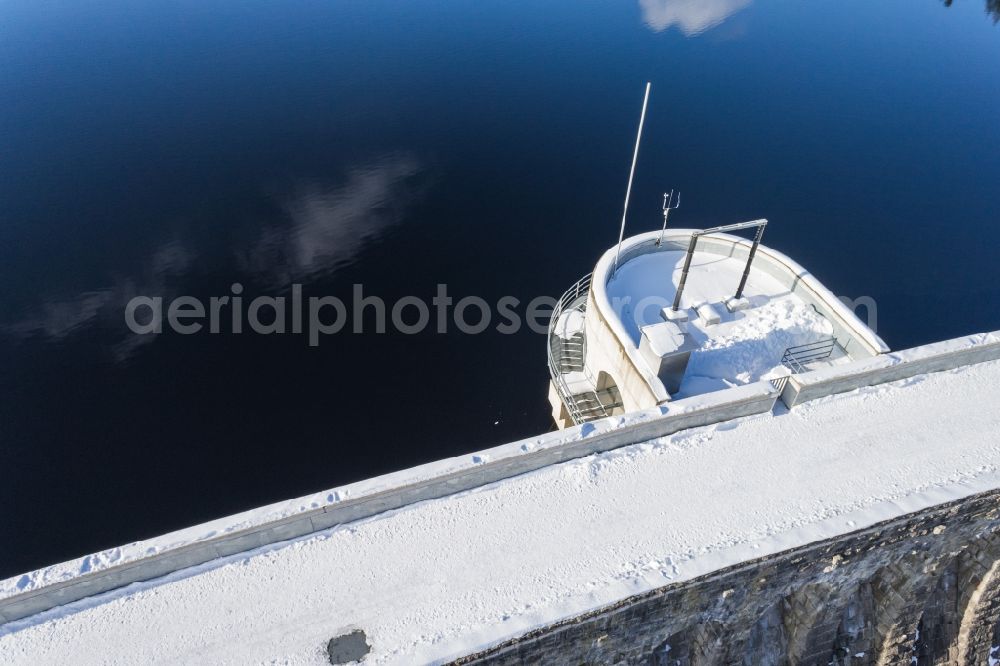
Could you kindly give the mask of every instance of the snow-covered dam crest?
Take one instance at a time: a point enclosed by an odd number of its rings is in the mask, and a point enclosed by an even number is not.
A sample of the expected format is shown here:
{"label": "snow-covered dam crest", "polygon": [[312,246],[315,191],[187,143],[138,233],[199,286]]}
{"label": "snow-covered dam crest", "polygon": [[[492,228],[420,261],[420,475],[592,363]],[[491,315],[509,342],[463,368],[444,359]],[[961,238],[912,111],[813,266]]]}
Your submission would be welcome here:
{"label": "snow-covered dam crest", "polygon": [[[763,380],[697,396],[331,490],[32,572],[0,584],[0,661],[7,663],[141,663],[162,661],[330,663],[332,637],[363,636],[365,663],[437,663],[477,654],[483,659],[515,660],[519,649],[543,659],[557,646],[566,661],[596,659],[602,646],[631,646],[622,661],[654,661],[654,650],[687,664],[708,653],[702,663],[726,663],[735,654],[803,655],[819,643],[842,652],[853,663],[894,663],[898,655],[963,654],[974,664],[993,637],[996,501],[1000,475],[1000,334],[988,333],[854,361],[776,381]],[[955,634],[920,643],[914,632],[943,598],[934,591],[963,580]],[[747,595],[712,586],[722,573],[757,581],[773,604],[723,616],[709,601],[717,597],[732,605]],[[690,623],[715,627],[703,635],[668,622],[646,605],[651,597],[680,605],[669,591],[682,589],[707,601],[686,606]],[[782,585],[799,586],[773,563],[794,561],[814,585],[793,600],[798,610],[781,612]],[[595,627],[615,609],[630,609],[635,640]],[[743,623],[724,652],[708,650],[726,631],[725,617]],[[831,617],[811,625],[835,635],[805,638],[797,632],[824,608]],[[866,585],[880,587],[879,595],[846,592]],[[924,567],[910,553],[925,545]]]}

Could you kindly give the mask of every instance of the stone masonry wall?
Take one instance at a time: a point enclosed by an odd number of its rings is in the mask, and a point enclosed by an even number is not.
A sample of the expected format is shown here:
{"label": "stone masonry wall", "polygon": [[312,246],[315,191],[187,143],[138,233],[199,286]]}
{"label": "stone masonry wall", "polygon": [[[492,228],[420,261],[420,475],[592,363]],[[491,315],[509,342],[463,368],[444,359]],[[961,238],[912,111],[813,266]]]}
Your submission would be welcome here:
{"label": "stone masonry wall", "polygon": [[462,664],[641,664],[680,666],[718,664],[788,665],[933,664],[987,665],[1000,639],[1000,489],[908,515],[863,530],[743,564],[623,600],[618,604],[529,633],[525,636],[455,662]]}

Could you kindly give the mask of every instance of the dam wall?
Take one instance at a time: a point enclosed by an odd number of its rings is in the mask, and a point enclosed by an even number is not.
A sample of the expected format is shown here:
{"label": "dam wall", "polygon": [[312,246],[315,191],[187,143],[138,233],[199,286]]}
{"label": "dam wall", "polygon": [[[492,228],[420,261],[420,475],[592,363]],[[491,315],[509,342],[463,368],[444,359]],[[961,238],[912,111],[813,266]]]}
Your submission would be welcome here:
{"label": "dam wall", "polygon": [[[677,401],[620,417],[612,417],[454,458],[443,460],[232,516],[181,531],[105,551],[0,581],[0,624],[15,621],[58,607],[222,558],[293,539],[424,501],[456,494],[573,459],[663,437],[677,432],[772,411],[780,391],[770,382],[765,381]],[[998,333],[988,333],[930,345],[871,359],[872,367],[848,364],[822,371],[826,374],[809,377],[805,374],[789,378],[783,396],[798,390],[793,405],[806,399],[998,358]],[[962,399],[974,406],[975,395]],[[808,393],[798,387],[812,387]]]}
{"label": "dam wall", "polygon": [[[1000,464],[996,435],[1000,407],[1000,361],[988,361],[808,403],[790,410],[773,404],[777,393],[768,382],[581,425],[569,439],[555,433],[353,484],[0,581],[0,599],[56,602],[64,589],[79,595],[84,584],[178,567],[164,578],[115,589],[0,626],[0,652],[26,664],[103,660],[110,649],[128,663],[142,663],[151,654],[203,654],[210,661],[311,662],[342,654],[329,641],[364,630],[372,662],[425,663],[482,659],[599,663],[908,663],[977,662],[992,639],[995,514]],[[527,460],[540,464],[615,446],[620,429],[644,439],[683,425],[690,426],[668,437],[532,470],[465,493],[462,486],[489,481],[486,474],[513,474]],[[281,538],[381,509],[375,519],[355,520],[341,529]],[[721,417],[770,407],[773,411],[699,427],[712,409]],[[193,566],[185,563],[226,551],[237,553]],[[675,593],[665,610],[652,600]],[[433,492],[447,495],[435,500],[415,501]]]}

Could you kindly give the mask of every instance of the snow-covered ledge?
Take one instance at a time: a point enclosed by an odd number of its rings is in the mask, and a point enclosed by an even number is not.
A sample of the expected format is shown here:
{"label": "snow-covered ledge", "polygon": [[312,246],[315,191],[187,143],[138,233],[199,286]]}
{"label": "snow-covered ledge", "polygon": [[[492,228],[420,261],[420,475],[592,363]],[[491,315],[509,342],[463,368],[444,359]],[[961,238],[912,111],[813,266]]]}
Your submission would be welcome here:
{"label": "snow-covered ledge", "polygon": [[779,394],[768,381],[761,382],[692,398],[619,417],[613,417],[476,452],[407,469],[284,502],[280,502],[160,536],[111,549],[0,581],[0,623],[12,621],[81,599],[273,543],[285,541],[423,501],[457,493],[565,461],[661,437],[683,430],[771,411]]}

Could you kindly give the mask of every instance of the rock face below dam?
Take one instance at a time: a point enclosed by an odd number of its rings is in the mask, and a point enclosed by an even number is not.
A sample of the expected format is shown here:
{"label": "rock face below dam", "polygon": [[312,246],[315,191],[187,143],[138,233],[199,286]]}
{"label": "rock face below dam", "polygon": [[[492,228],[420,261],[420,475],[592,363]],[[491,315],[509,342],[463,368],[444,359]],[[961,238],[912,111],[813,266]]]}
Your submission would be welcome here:
{"label": "rock face below dam", "polygon": [[678,666],[709,664],[930,664],[993,665],[1000,651],[1000,545],[1000,491],[991,491],[908,515],[836,538],[766,557],[623,600],[617,604],[540,629],[492,649],[458,660],[457,664],[650,664]]}

